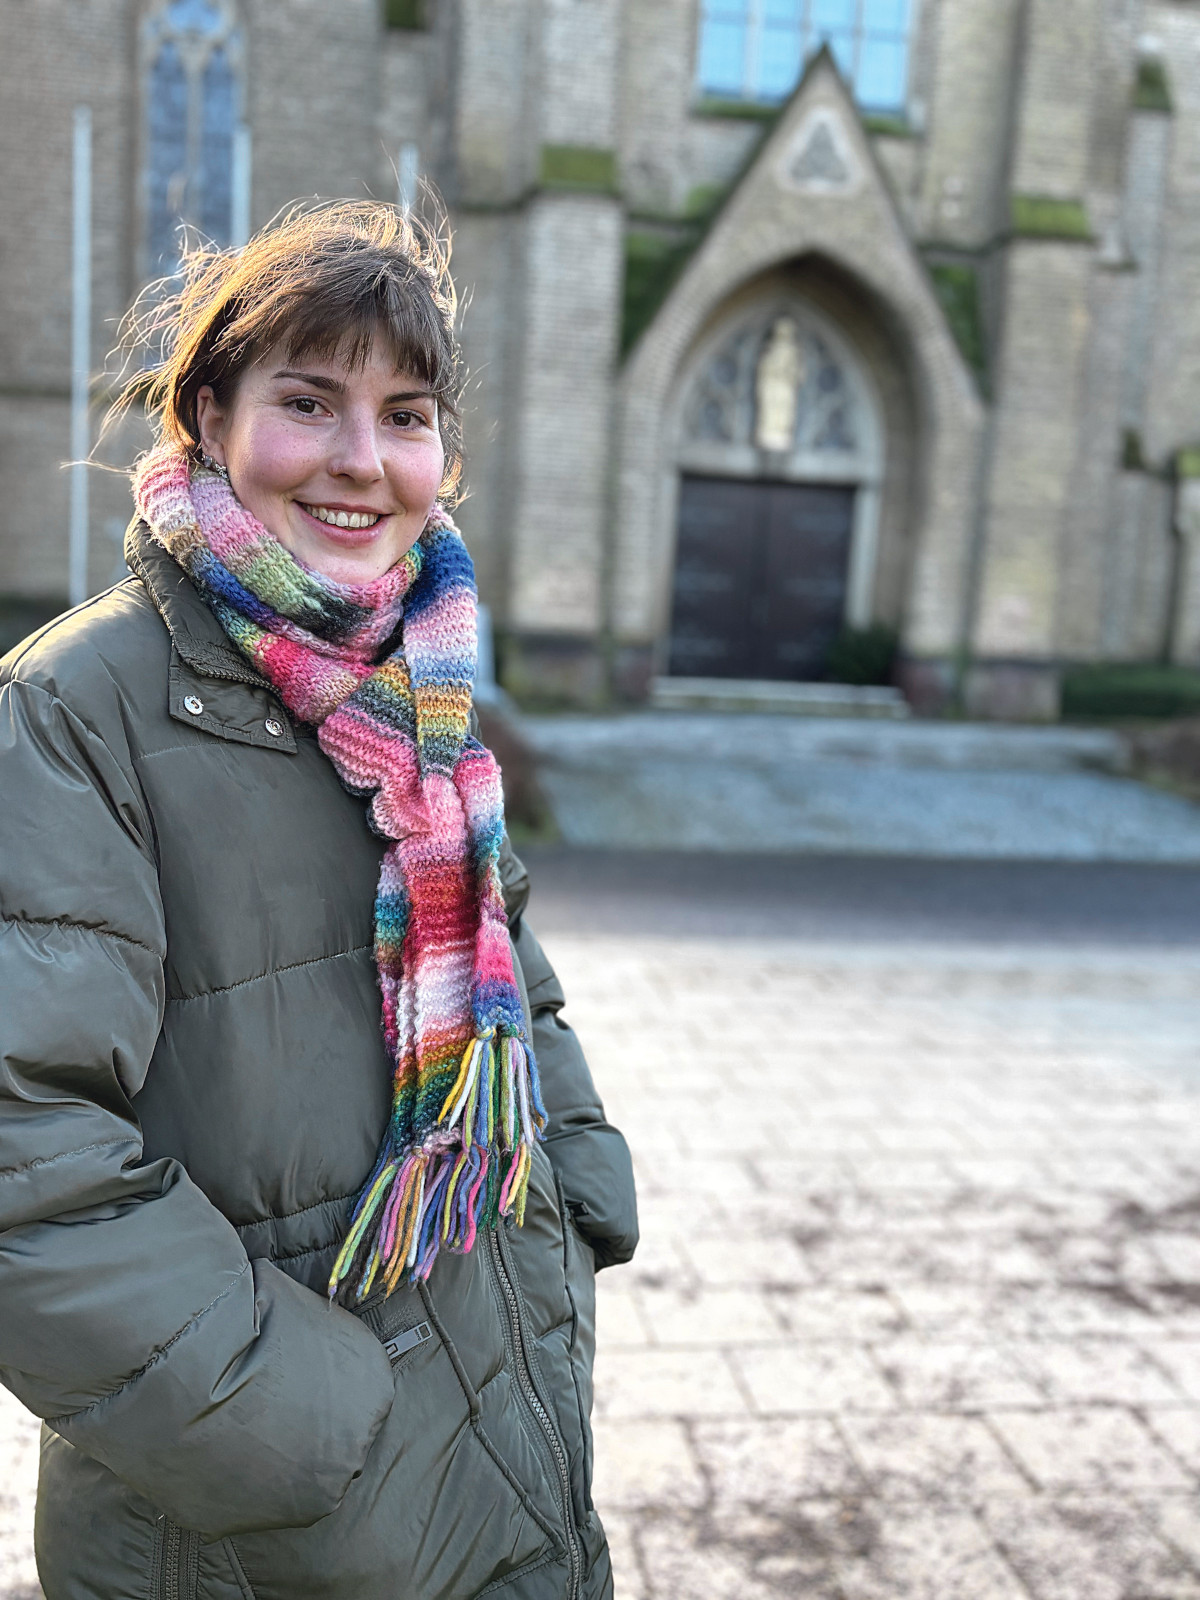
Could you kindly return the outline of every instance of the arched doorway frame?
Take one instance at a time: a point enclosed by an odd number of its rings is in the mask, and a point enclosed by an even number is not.
[[[903,649],[912,658],[950,659],[961,645],[968,590],[971,531],[975,525],[985,405],[977,383],[955,342],[930,276],[859,117],[829,60],[824,54],[815,61],[619,371],[614,432],[615,460],[604,584],[606,629],[612,641],[614,671],[634,694],[644,692],[669,599],[674,553],[673,486],[666,416],[680,369],[716,312],[748,282],[811,260],[825,262],[867,312],[871,325],[891,346],[910,383],[909,430],[914,439],[912,496],[905,514],[909,552],[896,614]],[[780,166],[808,117],[816,109],[836,119],[861,180],[838,194],[798,193],[780,181]]]
[[[749,300],[744,292],[733,294],[683,361],[668,404],[664,436],[669,451],[660,486],[665,518],[671,531],[669,561],[672,574],[676,563],[680,483],[685,472],[722,477],[852,486],[855,490],[844,619],[849,626],[866,627],[872,620],[882,492],[888,454],[882,402],[869,368],[846,333],[832,319],[796,289],[775,285],[759,288]],[[764,333],[782,316],[792,317],[801,329],[822,341],[845,377],[859,433],[855,450],[811,449],[798,445],[789,452],[764,451],[751,440],[724,443],[690,437],[686,414],[697,384],[726,346],[741,335]],[[672,584],[668,582],[661,593],[655,653],[657,670],[665,672],[671,622]]]

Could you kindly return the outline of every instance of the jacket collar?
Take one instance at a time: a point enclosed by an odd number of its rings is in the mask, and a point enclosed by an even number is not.
[[[127,564],[145,586],[164,621],[178,654],[189,666],[205,676],[241,682],[270,689],[271,685],[231,644],[210,609],[180,566],[151,536],[145,522],[135,516],[126,531],[124,551]]]

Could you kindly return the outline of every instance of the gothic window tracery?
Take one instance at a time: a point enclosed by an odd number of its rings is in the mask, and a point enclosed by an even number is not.
[[[144,258],[147,274],[171,273],[178,263],[180,223],[189,225],[221,246],[235,241],[243,68],[242,37],[233,0],[157,0],[145,14],[142,30],[142,78],[145,101],[144,213],[145,219]]]
[[[766,101],[780,101],[793,89],[808,58],[827,41],[841,70],[864,109],[879,112],[900,112],[906,103],[912,0],[702,0],[697,80],[700,92],[711,96]]]
[[[844,362],[821,333],[785,311],[738,329],[720,345],[695,378],[684,408],[684,435],[690,443],[751,447],[778,453],[852,457],[863,450],[866,442],[859,394]]]

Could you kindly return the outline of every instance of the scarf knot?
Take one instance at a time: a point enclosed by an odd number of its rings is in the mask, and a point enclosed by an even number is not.
[[[370,828],[386,842],[376,894],[374,948],[382,1001],[382,1027],[393,1076],[393,1105],[375,1165],[355,1202],[329,1285],[330,1298],[360,1303],[378,1281],[389,1294],[401,1281],[426,1279],[441,1248],[469,1252],[479,1231],[507,1217],[523,1220],[532,1149],[547,1124],[514,971],[498,867],[504,824],[500,776],[492,755],[469,731],[476,648],[476,595],[470,555],[447,513],[437,505],[418,541],[390,570],[368,585],[339,584],[301,564],[240,504],[224,480],[164,448],[143,459],[135,478],[135,501],[153,536],[181,565],[232,641],[273,686],[296,719],[311,725],[345,788],[364,799]]]

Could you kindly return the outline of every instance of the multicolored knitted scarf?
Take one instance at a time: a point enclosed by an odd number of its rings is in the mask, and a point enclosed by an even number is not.
[[[532,1148],[547,1122],[513,968],[498,870],[504,807],[494,758],[468,731],[476,648],[476,597],[471,559],[448,515],[436,506],[417,544],[385,575],[363,587],[336,583],[303,566],[239,503],[222,476],[192,466],[182,454],[159,450],[140,463],[134,498],[153,535],[182,566],[229,636],[300,721],[316,726],[320,745],[349,792],[368,798],[368,823],[387,843],[375,903],[375,945],[386,1047],[394,1067],[392,1112],[376,1165],[358,1197],[328,1286],[331,1298],[362,1300],[380,1277],[388,1294],[404,1279],[425,1279],[442,1245],[464,1252],[503,1215],[523,1219]],[[401,625],[400,642],[378,659]]]

